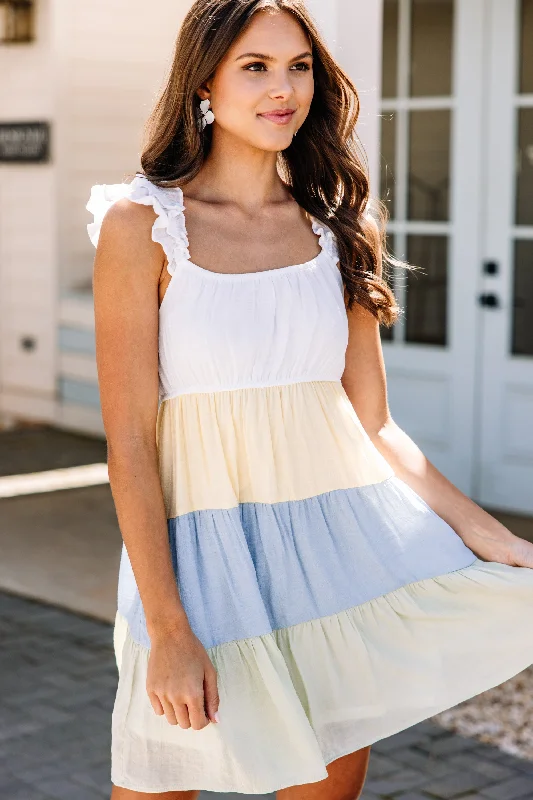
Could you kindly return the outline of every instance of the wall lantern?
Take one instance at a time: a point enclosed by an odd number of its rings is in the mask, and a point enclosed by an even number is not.
[[[34,0],[0,0],[0,44],[24,42],[29,42],[34,40]]]

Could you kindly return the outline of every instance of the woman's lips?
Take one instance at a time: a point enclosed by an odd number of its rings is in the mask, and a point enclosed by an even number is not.
[[[294,115],[295,110],[285,109],[283,110],[275,111],[259,114],[259,116],[272,122],[278,125],[284,125],[289,123]]]

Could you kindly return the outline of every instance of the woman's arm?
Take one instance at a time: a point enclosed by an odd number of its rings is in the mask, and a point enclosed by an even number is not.
[[[533,567],[533,545],[514,534],[450,482],[424,455],[418,446],[392,419],[388,403],[385,366],[378,323],[374,315],[356,303],[349,313],[349,340],[346,356],[346,365],[342,380],[343,386],[356,413],[371,440],[399,477],[424,499],[431,508],[450,525],[469,547],[482,559],[514,565]]]
[[[165,508],[159,474],[156,441],[156,424],[158,408],[158,368],[159,282],[165,263],[163,249],[150,238],[155,215],[153,208],[122,199],[111,206],[103,221],[94,263],[93,280],[96,333],[96,355],[102,414],[107,441],[110,484],[119,524],[141,597],[151,643],[152,686],[149,692],[154,710],[174,724],[174,712],[182,727],[203,727],[207,722],[199,692],[205,669],[210,679],[209,712],[214,714],[218,702],[214,685],[214,668],[190,628],[180,597],[172,565]],[[177,699],[176,692],[192,692],[197,698],[192,700],[190,720],[185,714],[183,694]],[[164,683],[163,673],[179,675],[178,664],[183,668],[179,687]],[[174,663],[175,651],[179,644],[180,657]],[[191,661],[186,661],[183,651],[189,651]]]

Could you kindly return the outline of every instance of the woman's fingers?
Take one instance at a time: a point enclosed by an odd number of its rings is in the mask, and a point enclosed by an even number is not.
[[[149,699],[153,709],[156,715],[161,716],[165,714],[164,709],[158,696],[153,692],[148,692]]]
[[[181,728],[187,729],[191,727],[188,709],[186,703],[182,702],[178,702],[177,700],[173,701],[173,705],[175,713],[178,723]]]
[[[209,720],[206,716],[205,709],[205,699],[203,689],[200,692],[188,698],[187,702],[188,710],[192,728],[196,730],[202,729],[209,724]]]
[[[198,730],[204,728],[210,721],[207,717],[205,712],[204,697],[203,692],[186,698],[184,702],[164,696],[158,697],[158,701],[168,722],[172,725],[178,725],[182,728],[187,729],[192,728]]]
[[[161,696],[160,701],[164,709],[165,716],[170,725],[175,725],[179,724],[183,727],[182,723],[178,721],[178,718],[173,705],[165,696]],[[180,714],[181,718],[183,722],[183,716],[184,715]]]
[[[211,664],[211,668],[208,667],[205,672],[204,683],[205,707],[208,718],[213,722],[217,723],[219,720],[215,715],[217,714],[219,706],[219,698],[217,680],[217,673],[215,668]]]
[[[186,698],[182,701],[168,697],[163,696],[157,701],[170,724],[179,726],[185,729],[191,728],[199,730],[207,726],[213,718],[218,708],[218,697],[211,700],[210,712],[206,711],[207,707],[206,698],[203,691]],[[154,711],[157,705],[153,703]]]

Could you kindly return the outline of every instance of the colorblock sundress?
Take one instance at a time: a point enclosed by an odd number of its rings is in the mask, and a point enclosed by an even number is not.
[[[183,194],[180,188],[160,188],[139,174],[129,183],[93,186],[87,208],[95,217],[87,232],[96,247],[104,214],[119,197],[153,207],[157,215],[151,237],[163,247],[171,277],[159,313],[159,403],[156,429],[160,476],[168,522],[168,541],[180,596],[190,623],[217,670],[221,720],[200,730],[180,728],[154,713],[145,689],[150,645],[142,603],[125,545],[122,549],[114,639],[119,678],[112,718],[112,783],[149,794],[191,789],[258,794],[325,779],[329,762],[397,732],[507,680],[533,663],[533,569],[482,561],[412,488],[397,476],[366,433],[341,383],[348,340],[348,323],[333,231],[313,220],[321,252],[310,262],[246,274],[220,274],[195,265],[189,257]]]

